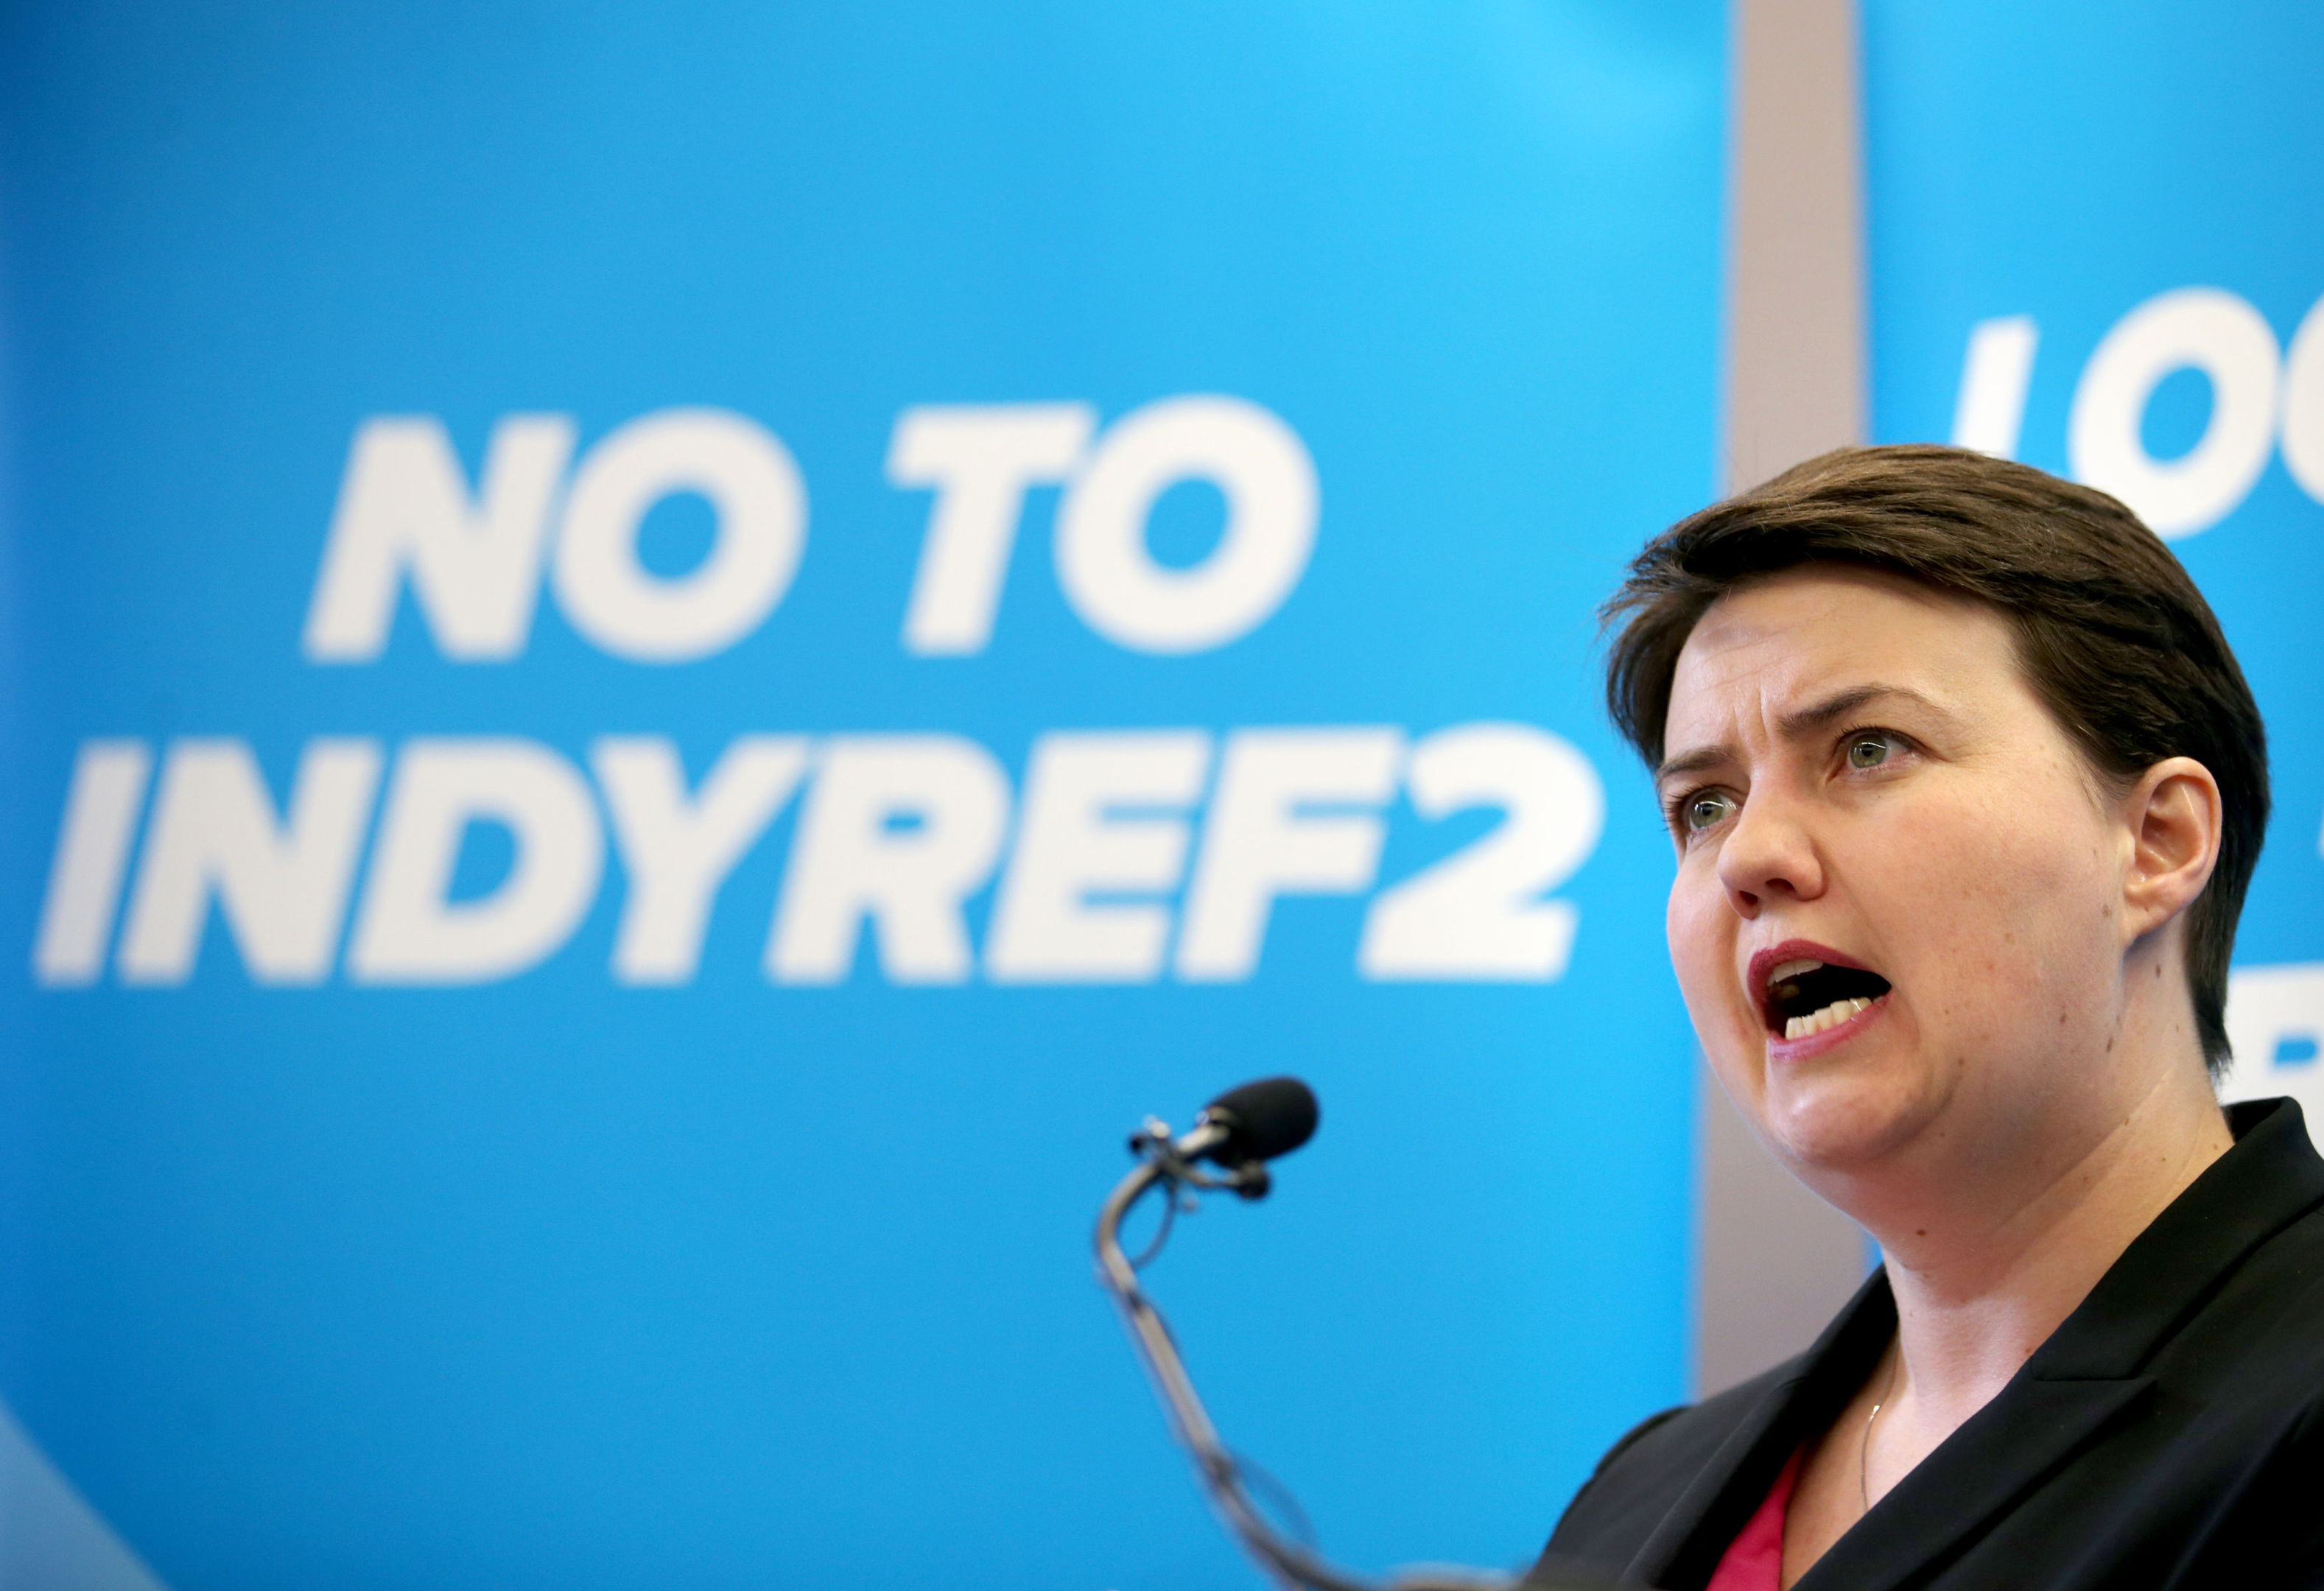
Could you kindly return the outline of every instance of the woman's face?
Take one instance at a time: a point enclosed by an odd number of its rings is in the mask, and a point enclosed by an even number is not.
[[[1867,1172],[1900,1152],[1956,1165],[2024,1153],[2045,1122],[2107,1110],[2127,943],[2124,887],[2135,835],[2021,674],[2008,622],[1996,612],[1875,572],[1815,566],[1754,582],[1717,602],[1691,633],[1674,674],[1659,786],[1679,852],[1667,922],[1674,961],[1696,1030],[1729,1094],[1775,1149],[1806,1173]]]

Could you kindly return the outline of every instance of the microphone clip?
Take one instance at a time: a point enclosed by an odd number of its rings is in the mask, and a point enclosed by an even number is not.
[[[1248,1201],[1262,1199],[1271,1191],[1271,1176],[1262,1160],[1251,1158],[1231,1163],[1224,1157],[1233,1135],[1229,1127],[1212,1120],[1207,1110],[1197,1117],[1194,1127],[1184,1136],[1175,1136],[1167,1122],[1150,1115],[1129,1138],[1129,1153],[1154,1169],[1175,1199],[1181,1185],[1199,1190],[1231,1191]],[[1199,1163],[1207,1159],[1222,1166],[1216,1174],[1204,1170]]]

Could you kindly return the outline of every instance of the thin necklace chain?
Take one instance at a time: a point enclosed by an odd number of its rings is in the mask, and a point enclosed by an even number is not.
[[[1868,1448],[1874,1424],[1893,1393],[1901,1357],[1901,1344],[1898,1344],[1879,1397],[1875,1402],[1865,1424],[1859,1446],[1859,1491],[1862,1513],[1869,1513],[1868,1481]]]

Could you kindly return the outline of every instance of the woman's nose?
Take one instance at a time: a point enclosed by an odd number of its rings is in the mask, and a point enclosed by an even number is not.
[[[1747,797],[1720,844],[1718,873],[1732,906],[1743,917],[1755,917],[1766,906],[1789,899],[1811,899],[1821,894],[1825,886],[1824,869],[1803,813],[1779,793],[1762,789]]]

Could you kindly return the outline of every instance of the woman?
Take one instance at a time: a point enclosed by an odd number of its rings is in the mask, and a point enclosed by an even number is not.
[[[1702,1047],[1729,1096],[1783,1163],[1877,1239],[1885,1265],[1806,1355],[1694,1407],[1655,1416],[1619,1441],[1568,1508],[1549,1552],[1674,1591],[1898,1586],[2191,1586],[2324,1585],[2324,1172],[2291,1101],[2220,1109],[2212,1081],[2228,1060],[2223,1002],[2234,926],[2267,821],[2266,758],[2258,712],[2212,613],[2169,550],[2116,501],[2024,466],[1948,448],[1844,449],[1683,521],[1646,548],[1608,612],[1621,622],[1608,675],[1614,718],[1654,770],[1678,855],[1667,919],[1673,958]]]

